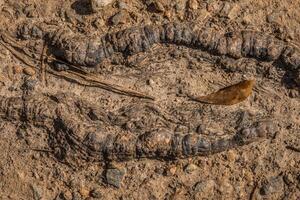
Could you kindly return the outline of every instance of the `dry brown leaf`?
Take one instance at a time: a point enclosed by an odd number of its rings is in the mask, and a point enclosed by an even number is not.
[[[189,97],[193,100],[198,101],[202,103],[212,104],[219,105],[233,105],[243,101],[249,96],[251,95],[255,81],[253,80],[245,80],[236,84],[223,88],[220,90],[214,93],[210,94],[206,96],[196,97]]]

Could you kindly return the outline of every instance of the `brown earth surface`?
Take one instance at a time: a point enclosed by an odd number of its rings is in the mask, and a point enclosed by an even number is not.
[[[211,27],[228,32],[239,30],[251,30],[275,37],[297,48],[300,44],[300,0],[248,0],[232,1],[188,0],[117,0],[101,9],[93,12],[88,1],[82,0],[0,0],[0,27],[2,39],[0,45],[0,95],[5,98],[14,97],[27,97],[63,99],[66,105],[76,107],[69,114],[78,127],[85,123],[84,130],[92,126],[102,133],[121,134],[131,132],[139,134],[153,128],[165,125],[174,132],[201,134],[212,139],[234,135],[237,129],[262,119],[270,119],[277,125],[278,129],[274,137],[220,153],[183,159],[167,160],[142,158],[125,161],[94,160],[82,158],[76,150],[72,149],[62,156],[56,150],[56,145],[67,145],[62,142],[55,140],[53,145],[53,132],[46,130],[51,124],[40,124],[20,119],[12,119],[5,117],[9,111],[0,109],[0,199],[51,199],[61,200],[100,199],[251,199],[300,199],[300,81],[299,72],[291,71],[281,63],[266,62],[248,58],[235,59],[223,56],[215,56],[197,49],[168,44],[157,44],[148,51],[139,53],[125,58],[116,57],[106,60],[85,76],[155,97],[155,101],[116,93],[94,85],[78,84],[68,72],[73,69],[67,69],[67,79],[63,71],[54,75],[42,69],[53,69],[53,56],[42,38],[34,37],[21,27],[32,24],[45,23],[66,28],[89,37],[141,25],[194,21],[201,27]],[[256,81],[252,95],[242,102],[231,106],[205,104],[190,100],[186,95],[203,96],[246,79]],[[85,107],[90,106],[103,111],[103,117],[114,112],[119,116],[114,125],[108,125],[93,119],[93,115],[88,121],[83,115]],[[44,100],[41,105],[51,108]],[[6,35],[11,38],[11,42],[5,40]]]

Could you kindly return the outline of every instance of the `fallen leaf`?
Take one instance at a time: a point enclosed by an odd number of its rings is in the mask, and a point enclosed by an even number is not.
[[[243,101],[249,96],[251,95],[253,87],[256,81],[252,80],[245,80],[236,84],[223,88],[216,92],[208,95],[207,96],[193,97],[189,97],[193,100],[203,103],[219,105],[233,105]]]

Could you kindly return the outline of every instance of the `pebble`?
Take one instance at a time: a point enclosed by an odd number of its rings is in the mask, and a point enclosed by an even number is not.
[[[177,171],[177,167],[175,166],[171,167],[169,170],[171,175],[175,175],[176,171]]]
[[[202,124],[200,124],[196,129],[196,133],[201,134],[207,134],[208,131],[207,130],[206,125]]]
[[[276,193],[280,193],[284,187],[283,180],[281,177],[272,177],[264,183],[261,187],[260,190],[260,194],[264,196],[270,195]]]
[[[100,10],[104,7],[112,3],[114,1],[112,0],[90,0],[91,7],[93,12],[96,12]]]
[[[69,66],[63,63],[55,62],[54,65],[54,69],[57,71],[65,71],[69,69]]]
[[[283,179],[286,184],[289,185],[293,184],[294,182],[292,174],[288,173],[289,174],[284,175]]]
[[[223,7],[220,13],[221,16],[228,16],[229,13],[231,9],[231,4],[228,2],[224,2]]]
[[[194,164],[189,164],[185,166],[184,170],[185,172],[190,174],[191,173],[198,169],[198,166]]]
[[[27,81],[26,79],[22,85],[21,84],[21,89],[23,90],[30,91],[34,90],[38,83],[38,81],[34,79],[27,79]]]
[[[274,11],[270,14],[267,16],[267,22],[270,23],[282,23],[282,17],[284,16],[285,12],[277,10],[275,11]]]
[[[227,153],[226,157],[229,162],[234,162],[236,160],[236,156],[237,156],[235,152],[233,150],[229,150]]]
[[[246,181],[249,182],[253,182],[253,175],[250,171],[246,170],[243,170],[243,172],[244,176],[243,176]]]
[[[39,27],[35,26],[33,26],[31,30],[31,35],[32,37],[41,39],[43,36],[43,32]]]
[[[118,8],[121,9],[126,9],[124,10],[128,9],[128,5],[124,2],[122,1],[118,1],[117,4]]]
[[[35,5],[31,4],[29,5],[28,5],[23,9],[23,13],[29,18],[33,18],[38,16],[37,10]]]
[[[152,86],[156,83],[154,81],[153,79],[149,79],[146,81],[147,85]]]
[[[92,23],[95,28],[99,29],[103,27],[105,25],[105,21],[101,18],[96,18],[98,19],[95,19]]]
[[[181,125],[177,125],[176,129],[175,127],[175,132],[178,133],[188,133],[189,132],[189,128],[186,126]]]
[[[64,194],[64,195],[67,200],[71,200],[73,198],[73,194],[69,191],[65,191]]]
[[[177,12],[182,11],[184,10],[186,5],[185,6],[185,2],[180,0],[176,0],[175,7],[175,8]]]
[[[158,12],[164,12],[165,10],[165,9],[161,2],[157,1],[155,1],[154,4],[155,10]]]
[[[205,180],[207,181],[202,181],[195,184],[194,189],[195,195],[195,199],[202,199],[206,198],[213,199],[214,189],[215,185],[216,185],[214,181],[212,180]]]
[[[76,192],[73,192],[72,195],[72,200],[82,200],[80,193]]]
[[[55,200],[67,200],[64,193],[62,192],[61,192],[56,196]]]
[[[103,195],[102,194],[100,190],[98,189],[94,189],[90,192],[90,196],[94,198],[102,198]]]
[[[23,73],[30,76],[34,76],[36,73],[36,71],[31,67],[27,67],[23,69]]]
[[[293,89],[289,91],[289,97],[292,98],[298,98],[299,96],[299,91]]]
[[[222,196],[224,197],[228,197],[232,196],[232,195],[234,191],[234,189],[232,185],[229,181],[230,180],[225,179],[221,179],[223,180],[220,180],[220,183],[218,189]]]
[[[170,10],[168,10],[164,12],[164,17],[165,17],[169,20],[173,19],[172,18],[172,11]]]
[[[245,15],[242,19],[242,23],[246,25],[252,24],[253,21],[251,15]]]
[[[18,66],[14,66],[13,69],[13,73],[16,74],[20,74],[23,70],[23,68],[21,66],[17,65]]]
[[[125,174],[125,169],[122,169],[114,168],[112,169],[107,169],[106,174],[106,182],[111,185],[116,186],[114,187],[120,188]]]
[[[188,3],[188,8],[192,10],[194,10],[198,9],[198,4],[197,0],[189,0]]]
[[[163,175],[166,176],[171,176],[175,175],[176,171],[177,171],[177,167],[175,166],[171,166],[167,167],[165,170],[164,168]]]
[[[40,188],[35,185],[31,185],[32,190],[33,194],[33,199],[36,200],[41,200],[43,195],[43,191],[40,189],[42,188]]]
[[[232,20],[236,18],[240,13],[240,7],[236,4],[234,4],[229,11],[227,17]]]
[[[124,10],[122,10],[120,11],[110,18],[110,21],[112,25],[116,25],[123,24],[128,20],[128,13]]]
[[[85,198],[87,198],[89,196],[90,192],[91,191],[87,190],[89,189],[84,186],[81,186],[79,190],[80,195]]]

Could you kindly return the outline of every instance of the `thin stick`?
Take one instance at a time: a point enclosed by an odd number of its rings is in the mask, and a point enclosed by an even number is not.
[[[44,56],[47,50],[45,41],[43,44],[43,47],[40,60],[41,64],[41,80],[44,85],[46,81],[46,67],[44,61]]]
[[[34,67],[34,64],[29,61],[25,58],[24,57],[22,54],[14,50],[10,47],[9,47],[4,43],[1,41],[0,40],[0,44],[1,44],[12,53],[15,57],[21,61],[26,65],[32,67]]]
[[[82,73],[75,72],[73,71],[57,72],[51,69],[45,69],[45,71],[57,76],[65,78],[65,79],[74,81],[82,85],[88,86],[97,87],[116,93],[135,97],[148,99],[153,100],[155,100],[154,97],[147,95],[131,90],[122,88],[120,86],[105,82],[106,81],[98,80],[97,78],[93,77],[86,72],[82,70],[75,66],[71,66],[74,68],[78,70]],[[1,44],[11,52],[14,56],[25,64],[36,69],[39,69],[35,66],[36,65],[27,59],[20,53],[12,48],[7,46],[4,42],[0,41],[0,45]],[[83,81],[75,80],[77,79],[74,75],[83,79],[87,82],[93,82],[93,84],[85,83]]]
[[[287,149],[297,152],[300,152],[300,148],[299,148],[292,146],[286,146]]]
[[[153,100],[155,100],[154,97],[142,94],[138,92],[132,90],[121,88],[120,86],[109,83],[95,79],[94,78],[77,72],[71,71],[61,71],[59,73],[65,76],[67,76],[71,74],[74,75],[78,76],[84,80],[88,82],[92,82],[94,84],[88,85],[90,86],[99,87],[106,90],[116,93],[120,94],[127,95],[135,97],[143,98]]]

